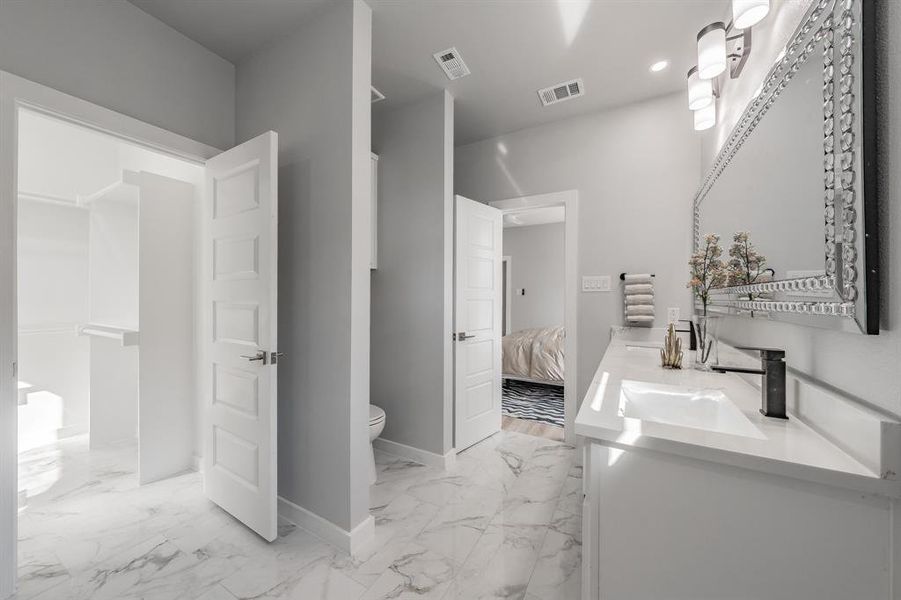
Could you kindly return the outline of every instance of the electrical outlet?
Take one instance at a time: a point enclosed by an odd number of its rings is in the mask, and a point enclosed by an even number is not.
[[[679,321],[680,317],[680,309],[677,307],[669,307],[667,310],[667,315],[668,323],[675,323]]]
[[[582,292],[607,292],[611,291],[611,280],[610,276],[582,276]]]

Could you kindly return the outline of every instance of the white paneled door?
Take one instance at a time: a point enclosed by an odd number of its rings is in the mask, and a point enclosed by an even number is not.
[[[455,205],[455,448],[460,451],[499,431],[501,426],[502,248],[502,214],[499,209],[456,195]]]
[[[277,389],[277,133],[268,132],[207,161],[204,218],[205,343],[203,360],[207,382],[204,442],[204,487],[206,496],[270,542],[277,537],[276,393]]]

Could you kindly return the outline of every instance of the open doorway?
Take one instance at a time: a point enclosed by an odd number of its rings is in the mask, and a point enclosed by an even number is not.
[[[454,357],[454,444],[458,453],[505,428],[543,437],[575,442],[574,422],[577,406],[577,355],[578,191],[570,191],[498,201],[485,204],[457,195],[454,207]],[[512,283],[519,268],[515,255],[505,262],[504,221],[525,223],[528,215],[555,215],[553,220],[559,222],[562,210],[562,249],[552,261],[556,279],[562,279],[562,307],[559,302],[560,292],[548,294],[558,302],[539,321],[526,319],[517,330],[517,304],[514,299],[529,290]],[[526,386],[542,392],[522,401],[516,415],[510,398]],[[543,242],[525,246],[535,255],[544,254]],[[508,389],[508,403],[504,406],[504,388]],[[528,316],[528,309],[520,312],[520,317]],[[546,419],[534,418],[543,412]],[[533,354],[543,355],[534,362]],[[509,328],[504,324],[509,314]]]
[[[564,439],[565,412],[564,401],[566,362],[564,348],[565,270],[565,208],[562,204],[557,206],[529,207],[505,212],[503,216],[503,287],[502,390],[503,429],[559,441]]]
[[[102,515],[114,522],[122,499],[145,484],[183,473],[192,467],[199,437],[195,366],[195,291],[197,214],[204,182],[204,167],[36,111],[20,108],[17,115],[17,381],[18,465],[17,497],[19,538],[31,542],[29,550],[39,554],[70,534],[81,540],[94,539]],[[55,523],[56,536],[48,535],[47,523]]]
[[[503,216],[503,252],[505,259],[502,274],[504,290],[504,336],[502,340],[502,398],[503,428],[557,440],[575,441],[573,426],[578,404],[577,392],[578,372],[577,338],[578,306],[578,191],[570,190],[490,202],[491,206],[500,210]]]
[[[186,551],[176,541],[186,523],[211,535],[276,537],[276,369],[277,135],[270,131],[224,152],[0,71],[0,224],[4,229],[0,259],[0,361],[13,376],[0,381],[0,595],[11,593],[17,585],[21,596],[74,597],[74,589],[92,596],[116,574],[115,588],[131,578],[130,564],[159,565]],[[175,587],[186,586],[175,560],[165,579]],[[203,477],[197,470],[202,452]]]

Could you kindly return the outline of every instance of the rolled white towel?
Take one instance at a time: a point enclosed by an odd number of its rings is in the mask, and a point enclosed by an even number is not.
[[[625,285],[624,290],[625,294],[646,294],[653,293],[653,285],[649,283],[643,284],[629,284]]]
[[[654,294],[632,294],[625,296],[625,304],[629,305],[642,304],[653,304],[654,300]]]
[[[652,283],[652,274],[627,274],[623,277],[626,284]]]
[[[655,314],[653,305],[627,305],[625,308],[625,314],[628,316],[643,315],[647,315],[652,316]]]
[[[638,323],[649,323],[654,321],[654,317],[645,315],[633,315],[631,316],[627,316],[626,319],[627,322]]]

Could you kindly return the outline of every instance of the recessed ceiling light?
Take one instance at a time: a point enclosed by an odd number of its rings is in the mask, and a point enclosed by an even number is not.
[[[652,72],[659,72],[667,68],[669,64],[669,62],[665,60],[661,60],[652,64],[649,69]]]

